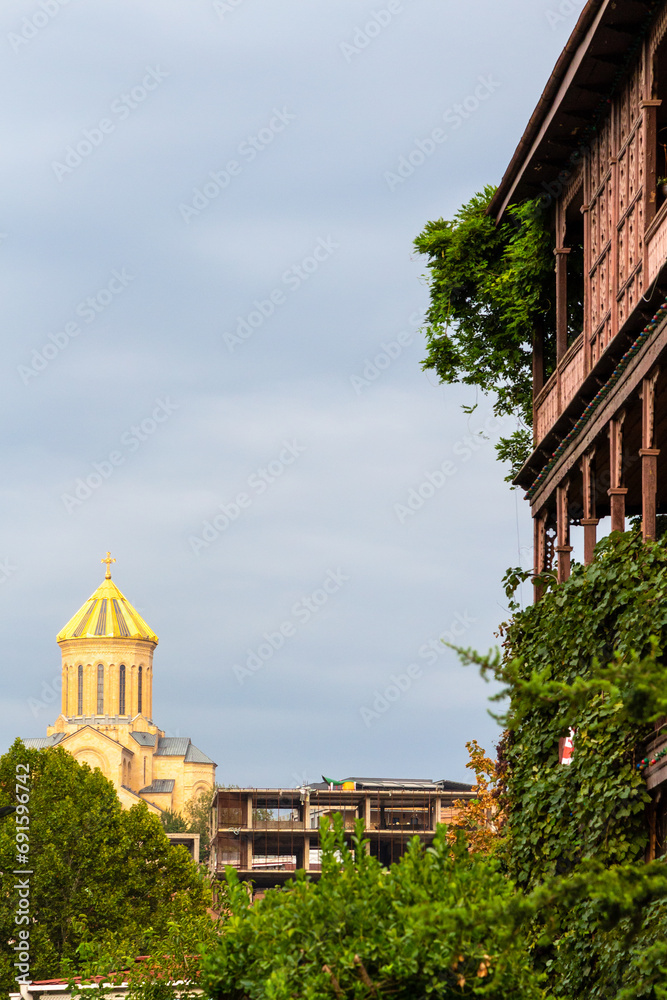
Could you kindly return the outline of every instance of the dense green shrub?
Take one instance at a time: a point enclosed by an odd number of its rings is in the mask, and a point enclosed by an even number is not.
[[[499,871],[498,861],[469,854],[462,839],[451,846],[442,827],[432,847],[424,850],[416,836],[401,861],[388,870],[366,853],[360,825],[350,850],[346,844],[339,816],[333,829],[322,826],[323,869],[320,881],[314,884],[302,872],[290,886],[268,892],[264,898],[250,907],[248,893],[229,869],[231,912],[218,946],[204,957],[204,983],[215,997],[237,1000],[244,998],[358,998],[390,996],[396,1000],[415,1000],[420,997],[453,998],[479,995],[500,1000],[536,1000],[543,995],[529,958],[524,936],[516,933],[525,916],[514,895],[512,883]]]

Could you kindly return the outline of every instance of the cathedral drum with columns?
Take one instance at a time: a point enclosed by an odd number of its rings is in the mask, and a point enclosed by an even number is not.
[[[115,786],[122,805],[128,808],[140,801],[145,801],[151,811],[158,813],[163,810],[181,812],[188,801],[205,790],[214,788],[216,764],[187,738],[166,736],[152,720],[153,654],[159,640],[111,579],[110,566],[114,561],[107,552],[107,572],[103,582],[57,636],[62,655],[62,712],[43,738],[24,739],[25,746],[36,748],[62,746],[78,760],[100,770]]]

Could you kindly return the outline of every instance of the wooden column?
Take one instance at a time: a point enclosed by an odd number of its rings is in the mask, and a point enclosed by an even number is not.
[[[591,214],[589,205],[585,204],[582,208],[584,224],[584,319],[583,328],[584,376],[588,375],[592,367],[591,344],[591,307],[592,297],[590,293],[590,279],[588,271],[590,257],[591,237]],[[584,165],[584,189],[586,193],[590,185],[588,178],[590,171],[590,160],[588,156]]]
[[[617,155],[610,158],[610,178],[608,184],[608,195],[610,211],[610,225],[611,251],[609,260],[611,291],[610,340],[618,334],[618,314],[617,299],[619,287],[618,229],[620,209],[619,200],[619,185],[618,180],[619,172]],[[617,118],[612,114],[611,124],[613,149],[618,152]]]
[[[649,862],[656,860],[656,847],[657,839],[656,832],[657,808],[655,798],[648,804],[648,811],[649,841],[646,850],[646,861]]]
[[[584,529],[584,564],[588,565],[593,562],[596,539],[596,530],[599,520],[596,516],[595,475],[594,463],[595,459],[595,448],[582,455],[581,463],[583,486],[583,505],[584,515],[580,522]]]
[[[556,258],[556,342],[557,364],[561,361],[567,351],[568,317],[567,288],[567,256],[570,252],[570,248],[558,247],[554,251]]]
[[[625,531],[625,498],[628,491],[622,486],[623,474],[623,425],[625,418],[625,413],[623,410],[618,416],[609,421],[610,462],[610,480],[611,484],[608,493],[610,498],[611,514],[611,531]]]
[[[556,361],[558,365],[567,351],[567,335],[568,319],[567,296],[567,256],[571,250],[565,246],[566,238],[566,210],[562,196],[557,202],[555,208],[555,248],[554,253],[556,257],[555,271],[556,275]]]
[[[544,326],[541,324],[536,326],[533,336],[533,348],[532,365],[533,387],[533,401],[538,396],[544,385]]]
[[[534,527],[534,575],[539,577],[543,573],[546,567],[546,529],[547,511],[542,511],[535,516],[533,521]],[[544,589],[543,585],[534,581],[534,603],[538,603],[544,595]]]
[[[557,516],[557,542],[556,551],[558,555],[558,583],[562,583],[568,580],[571,572],[571,557],[572,547],[570,543],[570,530],[568,508],[569,489],[570,485],[569,480],[565,480],[556,490]]]
[[[642,447],[639,452],[642,463],[642,531],[644,540],[656,540],[657,459],[661,451],[655,447],[655,388],[660,369],[655,369],[650,375],[643,380],[641,389],[642,409]]]

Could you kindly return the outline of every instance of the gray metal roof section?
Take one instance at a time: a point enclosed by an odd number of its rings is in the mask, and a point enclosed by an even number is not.
[[[185,757],[191,744],[190,738],[182,737],[161,737],[158,741],[156,756],[174,756]]]
[[[156,735],[144,732],[133,732],[129,735],[141,746],[148,747],[155,747],[157,738]]]
[[[64,733],[56,733],[49,737],[31,738],[22,739],[24,744],[27,748],[36,749],[42,749],[57,745],[62,740],[66,734]]]
[[[216,764],[213,761],[193,744],[190,738],[184,737],[163,737],[158,740],[156,754],[156,756],[172,756],[183,757],[186,762],[203,763]]]
[[[385,779],[358,777],[350,777],[343,780],[347,782],[354,782],[357,791],[366,790],[398,790],[429,791],[469,791],[473,789],[471,785],[446,780],[434,781],[430,779]],[[330,788],[327,782],[311,783],[307,787],[314,790],[326,790]]]
[[[149,793],[152,794],[165,794],[173,792],[175,783],[175,779],[157,779],[152,782],[152,784],[141,789],[139,794]]]
[[[188,762],[215,764],[216,763],[193,744],[191,742],[190,745],[185,756],[185,761]]]
[[[470,784],[456,782],[449,780],[443,779],[437,782],[438,786],[444,790],[455,791],[472,791],[473,786]]]
[[[355,782],[358,788],[376,788],[380,789],[384,788],[417,789],[431,789],[435,787],[435,783],[430,779],[384,779],[357,777],[352,777],[346,780]]]

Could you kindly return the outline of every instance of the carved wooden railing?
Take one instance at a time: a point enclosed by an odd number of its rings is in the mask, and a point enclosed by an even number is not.
[[[533,424],[535,445],[541,442],[576,395],[585,378],[583,333],[581,334],[570,347],[561,360],[556,369],[534,401],[534,417]]]
[[[667,258],[667,200],[661,207],[646,232],[645,239],[647,247],[647,285],[650,287],[658,275]]]

